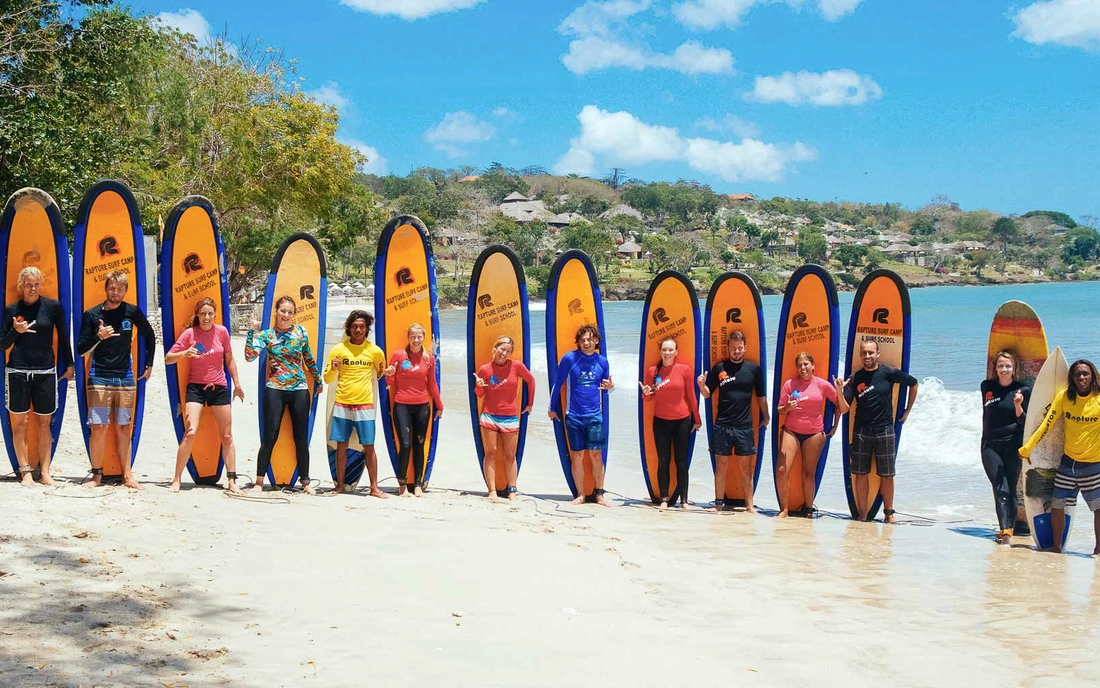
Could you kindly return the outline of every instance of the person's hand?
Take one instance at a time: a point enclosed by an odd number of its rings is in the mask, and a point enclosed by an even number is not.
[[[195,345],[193,345],[183,352],[183,356],[187,358],[199,358],[204,354],[197,349]]]
[[[75,368],[73,366],[69,366],[61,376],[60,379],[64,380],[69,381],[74,379],[75,372]]]
[[[238,382],[234,382],[233,397],[243,402],[245,398],[245,393],[243,388]]]
[[[434,418],[437,420],[441,419],[441,418],[443,414],[443,409],[438,409],[435,411]]]
[[[698,423],[694,423],[693,427],[691,432],[695,432],[699,430],[702,424]]]
[[[119,333],[115,332],[112,326],[104,324],[101,319],[98,324],[98,328],[97,335],[100,340],[105,340],[105,339],[119,336]]]
[[[907,409],[900,417],[898,420],[902,423],[906,422],[907,418],[909,414],[909,410]]]
[[[764,417],[760,422],[760,427],[763,428],[767,427],[770,421],[770,418],[766,417]]]
[[[639,386],[644,396],[649,396],[653,394],[654,390],[652,386],[644,384],[639,380]]]
[[[606,380],[602,380],[600,383],[599,388],[604,391],[610,391],[614,388],[614,384],[610,376]]]
[[[846,380],[834,377],[833,382],[835,388],[838,393],[838,395],[842,393],[844,388],[849,384],[850,378]]]
[[[787,411],[799,408],[799,401],[793,397],[782,407]]]
[[[388,377],[393,376],[396,372],[396,368],[394,365],[390,365],[384,369],[384,375]]]
[[[18,334],[33,333],[37,332],[33,329],[37,321],[32,321],[28,324],[21,316],[16,318],[13,323],[14,328]]]
[[[559,420],[558,414],[554,411],[549,409],[548,413],[548,417],[552,420],[556,421]]]
[[[522,410],[522,414],[530,414],[532,410],[532,405],[528,406]]]
[[[488,386],[485,380],[481,378],[476,372],[473,376],[475,382],[475,386],[480,388],[484,388]]]
[[[1018,407],[1022,407],[1022,405],[1024,398],[1023,391],[1017,390],[1014,396],[1013,400],[1014,404]]]
[[[153,370],[153,366],[149,365],[141,376],[140,379],[146,380],[150,379]]]
[[[341,365],[341,357],[336,357],[330,360],[330,369],[334,371],[338,371]]]
[[[324,384],[318,381],[314,385],[314,396],[320,395],[323,390]]]
[[[262,328],[262,323],[258,320],[252,320],[249,324],[249,329],[256,331],[260,331]]]
[[[696,379],[697,384],[700,388],[704,388],[706,383],[707,375],[705,374],[700,374]]]

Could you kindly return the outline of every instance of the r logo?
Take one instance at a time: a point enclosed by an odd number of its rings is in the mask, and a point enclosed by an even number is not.
[[[741,316],[741,308],[732,308],[726,311],[726,321],[734,323],[742,323]]]
[[[493,305],[490,294],[482,294],[477,299],[477,303],[481,309],[491,308]]]
[[[112,236],[107,236],[99,241],[97,246],[101,259],[109,255],[118,255],[120,252],[116,238]]]
[[[414,280],[410,268],[404,267],[397,270],[394,275],[394,279],[397,286],[400,287],[413,284]]]
[[[36,244],[31,251],[25,253],[23,256],[22,266],[25,267],[38,265],[41,260],[41,255]]]
[[[203,269],[203,265],[199,256],[197,253],[191,253],[184,257],[182,262],[182,266],[186,274],[190,275],[193,272],[200,271]]]
[[[661,323],[669,321],[669,318],[666,314],[666,310],[662,308],[658,308],[653,311],[652,316],[653,321],[655,325],[660,325]]]
[[[808,327],[807,317],[804,312],[800,312],[793,315],[791,319],[791,322],[794,329],[800,329]]]
[[[584,312],[582,305],[581,299],[574,299],[569,302],[568,307],[568,311],[570,315],[580,314]]]
[[[313,285],[304,285],[300,287],[300,300],[314,300],[314,289]]]
[[[889,310],[885,308],[878,308],[873,311],[872,318],[872,322],[886,324],[888,324]]]

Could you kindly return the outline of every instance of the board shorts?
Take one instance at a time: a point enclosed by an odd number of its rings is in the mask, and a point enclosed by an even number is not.
[[[710,451],[717,456],[750,456],[757,454],[756,441],[756,431],[751,427],[731,427],[719,425],[713,425],[710,435]]]
[[[373,404],[365,404],[353,405],[336,403],[333,408],[331,424],[329,432],[329,441],[340,443],[349,442],[353,430],[355,431],[360,445],[373,445],[375,441],[375,414]]]
[[[565,425],[570,451],[595,450],[605,450],[607,443],[607,434],[602,412],[597,414],[588,415],[566,414]]]
[[[1063,508],[1075,506],[1078,492],[1082,494],[1091,512],[1100,511],[1100,462],[1087,462],[1077,461],[1063,455],[1055,478],[1051,504],[1051,508]]]
[[[214,385],[212,384],[204,385],[200,383],[189,383],[186,388],[185,403],[196,403],[206,406],[227,406],[231,404],[231,399],[227,385]]]
[[[87,384],[87,401],[89,412],[87,425],[107,425],[111,423],[113,410],[113,420],[117,425],[124,426],[131,424],[137,389],[135,379],[131,376],[125,378],[89,376]]]
[[[479,419],[479,426],[483,428],[505,434],[518,433],[520,426],[520,421],[519,416],[499,415],[485,413],[481,413]]]
[[[850,472],[854,475],[869,475],[871,468],[872,454],[876,462],[876,472],[879,477],[886,478],[894,478],[896,470],[896,437],[893,427],[882,430],[868,428],[855,431],[849,456],[850,462]]]
[[[6,395],[6,408],[11,414],[22,415],[28,414],[33,406],[35,415],[47,416],[53,414],[57,408],[57,377],[55,369],[43,370],[28,370],[6,369],[5,391]]]

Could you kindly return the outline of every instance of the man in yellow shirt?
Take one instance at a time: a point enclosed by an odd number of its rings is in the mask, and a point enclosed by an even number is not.
[[[1067,388],[1056,395],[1042,423],[1019,451],[1021,457],[1028,458],[1035,447],[1050,429],[1059,415],[1063,417],[1065,429],[1065,439],[1062,459],[1055,478],[1051,507],[1051,524],[1054,537],[1052,551],[1061,552],[1066,506],[1075,506],[1078,492],[1082,494],[1094,516],[1095,545],[1093,555],[1100,554],[1100,377],[1095,366],[1089,360],[1081,359],[1070,365]]]
[[[347,338],[332,348],[325,365],[324,382],[331,385],[337,379],[329,440],[336,443],[336,495],[343,492],[348,459],[348,449],[351,432],[355,431],[363,448],[364,460],[370,483],[370,495],[380,498],[387,496],[377,486],[377,458],[374,450],[375,428],[375,415],[373,403],[373,387],[375,379],[381,376],[386,366],[385,354],[378,347],[366,339],[375,318],[364,310],[353,310],[346,319],[344,328]]]

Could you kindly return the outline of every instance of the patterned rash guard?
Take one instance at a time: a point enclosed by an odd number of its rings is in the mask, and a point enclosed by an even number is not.
[[[317,382],[322,378],[313,355],[306,330],[301,325],[296,325],[282,332],[272,329],[268,329],[258,332],[248,331],[245,347],[245,361],[254,361],[265,348],[267,352],[270,372],[266,384],[268,388],[290,391],[309,389],[305,373],[307,368]]]

